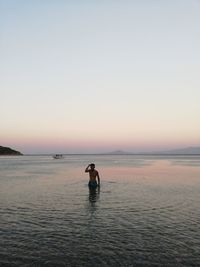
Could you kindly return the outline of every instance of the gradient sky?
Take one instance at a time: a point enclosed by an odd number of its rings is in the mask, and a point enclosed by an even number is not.
[[[0,0],[0,145],[13,147],[24,153],[82,153],[105,152],[119,149],[136,152],[158,150],[200,145],[200,0],[194,0],[112,0],[105,1],[57,0]]]

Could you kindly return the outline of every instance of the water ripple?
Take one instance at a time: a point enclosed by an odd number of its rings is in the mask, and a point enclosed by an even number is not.
[[[47,158],[43,158],[41,162],[34,158],[30,163],[27,159],[23,163],[17,160],[17,167],[9,166],[10,175],[14,178],[10,180],[1,179],[0,196],[0,248],[0,266],[19,267],[42,266],[99,267],[115,266],[124,267],[151,266],[183,267],[198,266],[200,261],[199,251],[200,243],[199,221],[200,216],[199,205],[200,183],[196,180],[196,184],[188,186],[184,183],[174,185],[173,178],[167,185],[159,183],[155,180],[151,183],[139,177],[126,180],[114,178],[119,174],[113,168],[114,176],[103,182],[100,191],[90,192],[87,185],[87,181],[77,178],[73,180],[71,174],[76,164],[85,161],[74,156],[70,159],[73,164],[66,162],[61,164],[51,161]],[[63,176],[58,173],[56,177],[52,176],[44,177],[44,173],[48,174],[48,169],[60,167],[64,168],[64,163],[68,164],[66,170],[70,175]],[[128,158],[128,168],[132,164],[133,158]],[[30,182],[30,177],[24,174],[34,172]],[[172,168],[176,165],[166,165],[165,168]],[[143,166],[149,167],[149,162],[144,162]],[[186,172],[185,166],[181,174]],[[80,177],[75,170],[76,177]],[[20,179],[21,168],[23,173]],[[148,172],[143,176],[148,177]],[[16,179],[13,177],[16,171]]]

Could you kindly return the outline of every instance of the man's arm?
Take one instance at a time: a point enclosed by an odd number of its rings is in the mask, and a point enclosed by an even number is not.
[[[97,178],[99,187],[100,185],[100,177],[98,171],[97,173]]]
[[[90,164],[86,167],[85,172],[89,172],[89,170]]]

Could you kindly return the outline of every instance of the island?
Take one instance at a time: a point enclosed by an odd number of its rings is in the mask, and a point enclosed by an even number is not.
[[[113,152],[104,153],[107,155],[200,155],[200,146],[196,147],[187,147],[178,149],[168,150],[160,151],[142,152],[129,152],[121,150],[111,151]]]
[[[10,156],[16,156],[23,155],[21,152],[14,150],[8,147],[6,147],[0,146],[0,155],[8,156],[12,155]]]

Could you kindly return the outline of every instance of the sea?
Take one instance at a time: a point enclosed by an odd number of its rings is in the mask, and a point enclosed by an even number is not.
[[[109,266],[130,267],[138,266],[151,267],[157,266],[176,267],[196,267],[200,266],[200,155],[66,155],[61,159],[53,159],[52,155],[39,156],[18,156],[0,157],[0,266],[17,267],[65,267],[105,267]],[[88,190],[88,173],[85,173],[85,169],[89,163],[95,163],[101,179],[101,186],[95,190]]]

